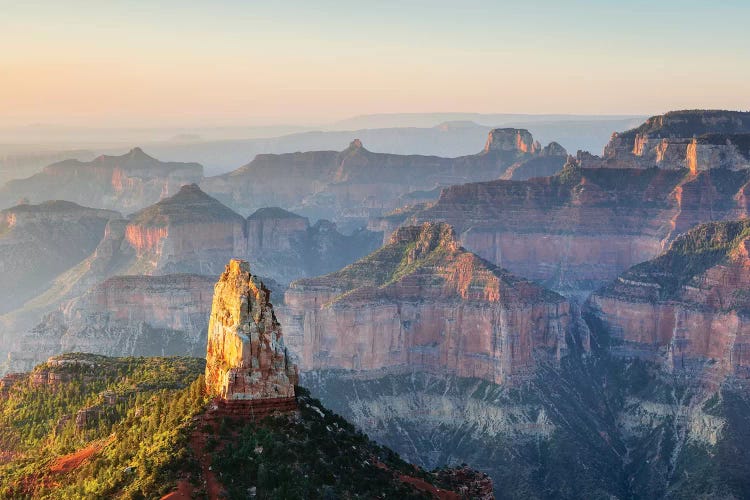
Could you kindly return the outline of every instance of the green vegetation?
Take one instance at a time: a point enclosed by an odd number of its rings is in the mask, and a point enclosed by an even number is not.
[[[694,278],[727,258],[730,252],[736,249],[741,242],[750,236],[750,218],[737,221],[702,224],[677,238],[671,245],[669,250],[656,259],[632,267],[623,277],[640,282],[651,282],[660,285],[659,298],[664,299],[675,298],[679,291]]]
[[[203,395],[204,360],[191,358],[109,358],[93,355],[70,354],[56,357],[57,363],[40,365],[29,376],[12,387],[6,398],[0,397],[0,448],[9,454],[11,460],[0,465],[0,497],[95,498],[115,497],[148,498],[163,495],[174,487],[178,472],[192,467],[186,440],[192,416],[201,411],[206,401]],[[59,463],[60,458],[84,450],[91,446],[96,452],[81,464],[52,474],[49,467]],[[87,422],[76,423],[76,415],[83,409],[89,409]]]
[[[226,444],[214,461],[214,468],[221,476],[230,498],[243,498],[251,488],[256,488],[258,498],[429,498],[397,478],[401,474],[411,476],[441,487],[437,475],[418,469],[402,460],[392,451],[377,445],[342,418],[326,409],[319,401],[311,398],[306,390],[297,388],[300,412],[299,418],[284,416],[266,418],[261,425],[249,424],[234,433],[230,433],[231,426],[225,425],[219,430],[217,440]]]

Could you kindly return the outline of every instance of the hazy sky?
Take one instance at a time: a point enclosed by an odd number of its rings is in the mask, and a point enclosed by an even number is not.
[[[247,125],[265,123],[322,123],[362,113],[448,111],[544,113],[620,113],[651,114],[678,108],[750,109],[750,0],[696,1],[688,0],[506,1],[452,0],[378,1],[274,0],[151,1],[0,0],[0,125],[19,125],[38,122],[85,125]]]

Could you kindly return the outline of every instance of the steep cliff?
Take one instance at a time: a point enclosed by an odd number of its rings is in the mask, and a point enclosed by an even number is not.
[[[43,320],[22,338],[19,347],[12,355],[15,370],[28,370],[48,357],[63,352],[86,352],[106,355],[135,356],[202,355],[205,350],[208,318],[215,279],[209,277],[193,275],[168,275],[164,276],[115,276],[94,287],[80,297],[64,304],[57,310],[45,316]]]
[[[750,374],[750,220],[701,225],[676,239],[665,253],[655,259],[633,267],[591,296],[587,307],[609,334],[607,339],[613,351],[622,356],[638,356],[659,362],[669,370],[684,370],[719,382],[728,376],[746,379]]]
[[[125,239],[135,250],[137,258],[145,269],[152,267],[151,272],[194,272],[202,274],[218,274],[221,263],[236,255],[244,256],[247,252],[246,230],[244,218],[201,191],[196,184],[182,186],[178,193],[134,214],[125,230]]]
[[[289,344],[299,355],[302,369],[392,370],[399,371],[417,369],[481,378],[498,383],[527,375],[540,360],[557,363],[566,347],[564,338],[571,324],[569,306],[563,298],[525,280],[515,277],[459,247],[451,227],[442,223],[400,228],[386,246],[336,273],[294,282],[285,294],[284,325]]]
[[[206,373],[205,378],[208,393],[230,400],[243,399],[294,398],[294,388],[298,380],[297,367],[289,360],[280,327],[269,299],[270,291],[254,276],[250,274],[248,262],[232,259],[216,284],[209,323]]]
[[[22,197],[35,202],[57,199],[62,199],[89,206],[128,212],[147,206],[175,193],[182,185],[200,181],[203,176],[202,166],[196,163],[162,162],[145,154],[140,148],[135,148],[121,156],[100,156],[89,162],[66,160],[47,166],[43,171],[28,178],[10,181],[0,189],[0,207],[5,206]]]
[[[399,198],[413,191],[428,191],[437,187],[470,181],[495,179],[502,175],[511,164],[541,155],[541,146],[535,142],[528,131],[520,129],[497,129],[490,132],[485,149],[478,154],[453,158],[444,158],[432,156],[383,154],[369,151],[356,139],[342,152],[324,151],[275,155],[259,155],[249,164],[228,174],[206,179],[201,185],[208,192],[241,212],[249,212],[261,207],[279,205],[314,218],[327,218],[351,228],[361,226],[370,216],[378,216],[399,206]]]
[[[687,169],[693,172],[718,168],[737,170],[750,167],[750,112],[742,112],[711,110],[688,110],[671,112],[652,117],[639,127],[620,133],[614,133],[601,158],[583,155],[578,157],[589,165],[613,168],[648,168],[654,166],[669,169]]]
[[[442,221],[454,226],[462,245],[486,259],[515,273],[541,282],[551,288],[568,293],[586,293],[607,282],[632,265],[656,257],[680,233],[702,222],[742,217],[748,214],[747,187],[750,180],[750,170],[715,169],[692,174],[687,170],[582,168],[569,163],[561,173],[551,177],[517,181],[502,180],[444,188],[436,204],[408,215],[403,224],[410,224],[428,221]]]

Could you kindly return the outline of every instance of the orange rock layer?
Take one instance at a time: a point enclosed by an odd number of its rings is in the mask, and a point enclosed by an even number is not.
[[[250,274],[248,262],[232,259],[216,285],[209,324],[206,375],[206,383],[209,393],[226,399],[294,398],[294,387],[298,379],[296,366],[290,362],[282,337],[281,329],[269,300],[270,292],[258,279]]]
[[[294,282],[286,293],[283,319],[288,341],[299,355],[302,369],[396,370],[421,369],[479,378],[499,383],[529,374],[540,359],[556,363],[566,348],[565,335],[570,329],[570,308],[565,299],[528,281],[517,278],[459,247],[451,228],[444,224],[425,224],[420,227],[401,228],[384,248],[335,274]]]

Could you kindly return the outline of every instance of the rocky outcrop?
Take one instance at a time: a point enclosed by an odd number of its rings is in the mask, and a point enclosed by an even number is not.
[[[203,176],[203,167],[196,163],[162,162],[145,154],[139,147],[121,156],[100,156],[89,162],[67,160],[50,165],[41,172],[26,179],[12,180],[0,189],[0,206],[5,206],[23,196],[33,202],[62,199],[93,207],[129,212],[145,207],[175,193],[182,185],[200,181]]]
[[[23,204],[0,212],[0,282],[4,285],[0,290],[0,314],[18,306],[35,294],[41,292],[56,276],[85,259],[94,249],[102,238],[108,221],[121,216],[117,212],[87,208],[65,201],[55,201],[35,205]]]
[[[691,174],[688,170],[580,168],[570,163],[557,176],[519,181],[502,180],[444,188],[437,203],[407,217],[403,224],[439,221],[453,225],[463,246],[482,257],[517,274],[542,282],[546,286],[562,292],[583,295],[615,278],[629,266],[658,256],[677,235],[702,222],[734,219],[748,214],[747,192],[750,170],[715,169]]]
[[[734,170],[750,168],[750,112],[743,112],[704,110],[676,111],[652,117],[639,127],[622,133],[614,133],[601,158],[579,153],[578,161],[583,165],[613,168],[645,168],[656,167],[668,169],[686,169],[692,172],[721,168]]]
[[[460,247],[450,225],[428,224],[398,229],[386,246],[336,273],[294,282],[285,294],[284,327],[289,345],[298,353],[302,369],[338,369],[372,371],[425,370],[479,378],[499,383],[529,374],[539,361],[556,364],[566,349],[565,338],[571,323],[569,305],[562,297],[496,267]]]
[[[344,226],[347,230],[364,225],[369,217],[379,216],[401,205],[401,197],[415,191],[429,191],[438,187],[464,182],[499,178],[512,164],[542,155],[541,147],[526,130],[512,129],[497,129],[490,132],[485,149],[478,154],[453,158],[429,156],[384,154],[368,151],[359,140],[354,140],[344,152],[323,151],[277,155],[259,155],[249,164],[228,174],[206,179],[201,185],[206,191],[240,212],[250,212],[264,206],[279,205],[313,218],[328,218]]]
[[[750,219],[738,221],[701,225],[676,239],[665,253],[655,259],[635,266],[592,295],[588,304],[589,312],[599,321],[609,337],[612,351],[620,356],[641,357],[658,363],[670,371],[687,371],[720,382],[728,376],[750,379]]]
[[[215,287],[209,326],[206,372],[206,385],[208,393],[229,400],[246,400],[295,397],[294,387],[298,380],[297,367],[290,361],[283,341],[281,329],[270,301],[270,291],[254,276],[250,274],[248,262],[232,259]]]

